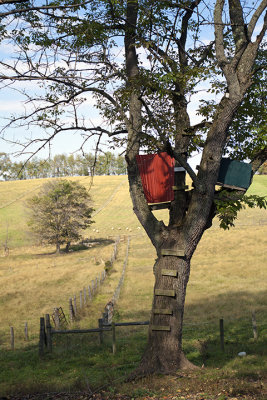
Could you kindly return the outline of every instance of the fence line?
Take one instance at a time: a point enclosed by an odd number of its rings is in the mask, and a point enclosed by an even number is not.
[[[112,330],[113,344],[113,351],[115,352],[116,347],[115,342],[115,326],[149,325],[149,321],[141,322],[117,323],[111,323],[115,305],[118,300],[124,280],[126,268],[128,264],[128,260],[130,243],[130,237],[128,237],[125,260],[124,261],[121,277],[113,295],[111,300],[105,308],[105,312],[103,314],[103,318],[98,319],[98,328],[86,329],[74,329],[62,330],[60,325],[60,312],[58,308],[55,309],[52,317],[54,321],[56,329],[52,329],[49,314],[46,314],[46,325],[45,329],[49,333],[43,332],[43,318],[40,319],[40,341],[44,342],[39,344],[39,354],[43,356],[44,352],[45,346],[52,352],[52,336],[58,334],[96,333],[95,332],[99,333],[99,343],[103,344],[103,332]],[[118,245],[120,238],[118,238],[114,246],[114,251],[110,261],[113,264],[117,257]],[[92,292],[90,289],[90,293],[94,293],[98,283],[103,282],[105,276],[92,281]],[[69,300],[69,307],[70,321],[72,321],[75,317],[74,309],[72,303],[72,297]],[[80,307],[82,308],[83,301],[86,304],[86,291],[84,287],[84,291],[80,291]],[[62,308],[61,311],[63,313]]]
[[[121,288],[124,282],[126,268],[128,264],[129,251],[130,245],[131,237],[128,237],[126,252],[125,260],[124,261],[122,273],[118,284],[111,299],[107,304],[105,307],[103,315],[103,322],[104,324],[108,323],[112,323],[112,320],[115,306],[119,298]]]
[[[52,339],[53,335],[64,334],[78,334],[99,333],[99,343],[101,346],[104,342],[104,332],[112,332],[112,351],[114,355],[116,352],[116,327],[149,326],[149,321],[114,322],[110,323],[104,323],[103,319],[98,320],[99,324],[98,328],[86,329],[55,330],[51,328],[50,320],[50,316],[47,314],[45,319],[46,323],[44,328],[44,318],[40,318],[40,340],[43,343],[39,343],[39,352],[40,356],[44,355],[45,351],[52,352]],[[225,350],[225,337],[229,337],[225,332],[224,318],[219,319],[218,331],[217,329],[219,345],[222,352],[226,351]],[[258,331],[256,338],[254,331],[256,323],[255,314],[256,313],[252,313],[252,331],[254,336],[254,340],[258,340]],[[198,323],[198,327],[200,326]],[[186,324],[184,327],[186,328]]]
[[[113,336],[116,333],[112,330],[116,327],[133,326],[144,326],[149,325],[149,321],[127,322],[116,322],[113,329],[113,322],[108,322],[104,319],[102,323],[101,327],[90,329],[83,329],[81,330],[77,329],[73,332],[74,330],[55,329],[53,330],[50,324],[50,318],[49,314],[46,314],[46,318],[49,317],[50,333],[50,337],[54,334],[67,333],[85,333],[105,331],[112,331]],[[246,327],[242,328],[244,330],[250,330],[250,326],[253,336],[254,340],[257,341],[259,337],[259,328],[261,332],[267,325],[267,322],[256,320],[256,314],[254,310],[251,315],[251,320],[250,324],[248,318],[244,319],[240,319],[228,318],[223,320],[224,331],[228,329],[228,324],[235,322],[246,322],[247,323]],[[206,327],[210,324],[211,329],[214,329],[216,322],[215,320],[209,322],[193,323],[185,321],[183,325],[184,331],[185,334],[189,332],[199,330],[200,327]],[[13,350],[15,349],[15,331],[13,327],[10,327],[10,349]],[[28,323],[25,321],[24,328],[25,341],[29,341],[28,327]],[[48,336],[47,329],[45,330],[46,336],[44,335],[48,341],[47,334]],[[47,325],[47,321],[45,318],[45,328]]]
[[[124,282],[126,269],[128,262],[129,252],[131,237],[128,238],[126,253],[121,276],[118,284],[110,301],[106,306],[102,318],[98,320],[98,328],[86,329],[74,329],[66,330],[62,329],[62,322],[60,318],[59,308],[55,308],[53,315],[53,319],[55,324],[56,330],[52,329],[50,322],[50,318],[49,314],[46,314],[46,318],[40,318],[39,355],[44,354],[45,350],[52,351],[52,335],[59,334],[92,333],[94,332],[99,333],[99,343],[103,344],[103,333],[106,331],[112,331],[112,343],[113,353],[116,353],[116,339],[115,328],[118,327],[142,326],[149,325],[149,321],[127,322],[112,322],[115,305],[119,298],[121,288]],[[88,299],[91,300],[100,286],[104,281],[106,277],[105,269],[101,274],[92,281],[92,287],[88,286]],[[255,312],[254,310],[251,317],[252,329],[254,340],[258,340],[258,328],[267,324],[265,323],[257,323]],[[75,294],[72,303],[72,298],[69,298],[69,318],[71,324],[77,314],[76,295]],[[214,321],[198,323],[191,323],[184,320],[184,327],[186,330],[191,327],[192,330],[201,325],[214,325]],[[219,327],[220,337],[220,342],[221,350],[224,351],[224,320],[220,319]],[[112,255],[110,261],[112,266],[117,257],[118,249],[118,245],[120,241],[120,237],[118,237],[115,243]],[[87,292],[85,286],[81,292],[80,290],[80,306],[81,308],[86,305],[87,299]],[[14,328],[10,326],[10,346],[13,351],[15,347]],[[28,332],[28,324],[26,321],[24,327],[25,340],[29,341]],[[234,318],[228,318],[227,322],[239,320]]]
[[[98,290],[105,280],[106,276],[106,269],[111,269],[114,263],[117,258],[118,252],[118,245],[120,241],[120,236],[118,236],[114,244],[113,251],[108,264],[102,272],[95,278],[91,282],[91,286],[83,287],[83,289],[79,291],[79,310],[81,310],[86,306],[87,302],[90,302],[96,294]],[[68,307],[69,315],[69,322],[73,323],[78,314],[77,305],[76,294],[72,297],[69,297]],[[62,322],[58,310],[61,310],[64,319],[66,319],[63,311],[61,307],[55,307],[52,316],[55,323],[56,328],[60,329]]]
[[[92,301],[98,290],[105,280],[106,276],[106,268],[92,281],[91,287],[89,285],[79,292],[80,308],[81,310],[87,303],[87,297],[88,301]],[[67,325],[67,321],[64,313],[62,307],[55,307],[52,316],[56,329],[59,330],[63,325]],[[70,323],[73,323],[78,314],[76,295],[74,295],[72,300],[72,297],[70,297],[68,302],[69,320]],[[118,247],[120,240],[120,236],[118,236],[114,244],[113,251],[109,262],[108,269],[112,268],[113,264],[117,258],[118,252]],[[15,348],[15,341],[14,328],[10,326],[10,347],[13,351]],[[27,341],[29,340],[28,331],[28,322],[25,322],[24,326],[24,330],[25,340]],[[43,327],[40,331],[40,335],[46,337],[44,333],[43,334]],[[44,351],[39,349],[39,353]],[[87,295],[87,289],[88,291],[88,298]],[[39,339],[39,341],[43,339]]]

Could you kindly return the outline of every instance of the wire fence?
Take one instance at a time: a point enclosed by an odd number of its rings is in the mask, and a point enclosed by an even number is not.
[[[49,315],[45,325],[43,320],[40,325],[40,338],[39,353],[41,357],[47,352],[56,351],[56,355],[64,354],[64,347],[68,353],[73,351],[77,354],[83,352],[86,348],[89,353],[95,350],[97,345],[109,347],[110,351],[114,354],[118,351],[125,351],[122,349],[137,345],[144,346],[147,340],[149,321],[134,321],[105,323],[101,322],[97,328],[80,330],[81,329],[73,330],[58,331],[52,330],[49,324]],[[208,322],[199,321],[198,323],[192,323],[185,321],[183,329],[183,336],[185,344],[191,341],[198,341],[200,347],[205,347],[208,342],[217,343],[216,345],[223,353],[226,345],[242,344],[245,349],[252,339],[254,343],[263,338],[267,325],[266,319],[259,319],[253,311],[252,316],[241,319],[221,319]]]
[[[85,308],[87,304],[93,301],[93,300],[100,291],[101,286],[103,285],[105,280],[107,276],[107,270],[110,270],[117,258],[118,252],[118,248],[120,241],[120,235],[115,240],[112,253],[108,264],[100,274],[91,280],[90,284],[86,285],[80,290],[78,295],[74,294],[74,297],[69,297],[68,304],[68,314],[64,312],[63,308],[59,306],[54,308],[53,312],[51,315],[52,320],[57,330],[64,327],[65,329],[70,324],[72,324],[79,315],[81,310]],[[27,343],[32,340],[36,338],[36,335],[29,335],[29,331],[31,327],[28,326],[28,321],[24,322],[24,327],[20,330],[15,330],[14,326],[10,326],[10,332],[9,337],[1,337],[1,343],[10,341],[10,349],[13,350],[15,349],[15,337],[21,341],[22,338]]]

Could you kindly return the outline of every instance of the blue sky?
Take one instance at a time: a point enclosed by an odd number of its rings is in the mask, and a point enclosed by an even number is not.
[[[51,156],[64,153],[68,154],[78,150],[84,139],[78,134],[71,132],[59,133],[53,141],[52,146],[47,148],[39,153],[38,157],[47,158],[50,152]],[[23,96],[17,91],[6,88],[0,90],[0,127],[6,123],[6,119],[9,115],[14,113],[18,115],[24,112]],[[44,131],[36,126],[30,128],[22,127],[7,129],[4,134],[5,138],[11,141],[15,141],[21,138],[33,138],[45,135]],[[196,109],[198,108],[199,100],[205,98],[213,98],[218,102],[221,96],[209,95],[205,94],[206,84],[204,81],[199,87],[201,91],[193,97],[191,102],[188,108],[192,124],[200,122],[200,118],[196,114]],[[86,119],[91,120],[95,126],[103,126],[103,121],[96,108],[93,107],[93,101],[91,97],[85,106],[83,106],[83,113]],[[20,148],[15,145],[5,141],[0,138],[0,150],[13,156]],[[16,88],[25,90],[28,94],[39,93],[40,91],[35,83],[18,82]],[[0,48],[0,58],[9,58],[13,56],[13,48],[4,44]],[[94,150],[96,140],[92,139],[84,146],[84,151],[89,152]],[[207,25],[205,32],[206,41],[213,40],[213,30]],[[192,166],[199,163],[199,157],[194,157],[191,162]],[[28,157],[27,153],[17,159],[24,159]],[[108,146],[103,143],[103,150],[108,150]],[[117,149],[118,155],[123,149]]]
[[[54,140],[51,147],[47,147],[45,151],[41,151],[38,156],[44,158],[49,156],[49,151],[52,156],[56,154],[64,153],[69,154],[79,149],[84,139],[78,134],[71,132],[66,133],[59,133]],[[19,92],[6,88],[0,90],[0,126],[4,126],[6,122],[6,118],[11,114],[19,115],[24,112],[23,97]],[[12,128],[5,130],[4,137],[9,140],[15,142],[21,138],[33,138],[42,136],[46,134],[44,131],[36,126],[27,128],[25,127]],[[83,116],[93,122],[93,126],[103,126],[103,121],[97,109],[93,107],[93,102],[91,98],[88,105],[83,106]],[[5,141],[0,138],[1,151],[8,153],[13,157],[21,148],[11,143]],[[203,97],[204,91],[195,97],[189,106],[190,117],[193,123],[197,123],[201,120],[197,117],[195,111],[197,107],[199,96]],[[36,84],[29,82],[19,82],[16,87],[24,90],[29,94],[40,93]],[[13,55],[14,49],[8,45],[2,44],[0,48],[0,58],[5,58],[10,59]],[[92,139],[85,145],[84,150],[85,152],[93,151],[95,147],[96,139]],[[124,53],[122,38],[117,41],[118,46],[117,51],[122,62]],[[205,29],[208,40],[212,40],[212,31],[208,25]],[[146,55],[140,57],[144,63],[148,62]],[[28,154],[24,154],[18,159],[24,159],[28,157]],[[103,150],[108,150],[108,146],[103,143]],[[120,153],[123,149],[119,148],[116,153]],[[204,12],[201,8],[199,12]]]

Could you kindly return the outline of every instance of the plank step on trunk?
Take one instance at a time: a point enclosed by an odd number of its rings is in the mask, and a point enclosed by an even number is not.
[[[155,295],[158,296],[162,296],[175,297],[175,290],[169,290],[159,289],[155,289]]]
[[[156,314],[171,315],[173,315],[173,311],[170,309],[155,309],[154,308],[153,313]]]
[[[162,326],[152,325],[152,327],[151,327],[153,331],[169,331],[171,330],[170,326]]]
[[[166,276],[177,277],[178,272],[176,270],[162,269],[161,271],[161,275]]]
[[[185,251],[181,249],[162,249],[161,251],[161,255],[164,256],[171,256],[184,257],[185,255]]]

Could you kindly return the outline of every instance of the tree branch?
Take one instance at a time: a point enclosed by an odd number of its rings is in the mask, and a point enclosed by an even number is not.
[[[246,26],[244,22],[243,14],[243,10],[239,0],[229,0],[229,11],[231,23],[231,26],[235,43],[236,48],[236,52],[238,52],[245,46],[248,41],[247,35],[246,32]]]
[[[185,43],[186,45],[188,26],[189,20],[191,17],[195,8],[198,6],[201,1],[202,0],[196,0],[192,2],[192,3],[185,13],[182,19],[182,23],[180,40],[182,48],[185,48]]]
[[[0,0],[0,5],[10,4],[23,3],[27,1],[25,0]]]
[[[262,1],[259,6],[256,10],[251,19],[248,25],[247,33],[248,35],[249,40],[251,40],[251,37],[255,28],[257,22],[264,10],[267,6],[267,0],[262,0]]]
[[[264,19],[264,23],[261,31],[259,35],[257,35],[257,41],[259,44],[262,40],[266,32],[267,28],[267,13],[266,11]]]
[[[68,5],[61,6],[59,5],[53,5],[39,6],[29,7],[14,9],[9,11],[3,12],[0,13],[0,17],[3,17],[11,15],[25,13],[31,11],[52,10],[61,10],[77,8],[85,5],[90,4],[91,0],[87,1],[83,2],[85,3],[80,3]],[[24,1],[20,0],[0,0],[0,5],[5,4],[20,3],[24,3]]]
[[[267,159],[267,147],[265,147],[265,148],[261,150],[257,153],[256,153],[251,161],[252,168],[254,175],[260,167]]]
[[[193,135],[200,129],[204,128],[211,125],[211,122],[205,121],[203,121],[199,123],[190,127],[191,128],[187,128],[186,131],[187,132]]]
[[[224,38],[223,33],[224,25],[222,19],[222,15],[224,4],[224,0],[217,0],[215,5],[214,14],[214,19],[215,41],[215,47],[217,59],[220,66],[224,66],[224,65],[229,63],[224,51]]]

